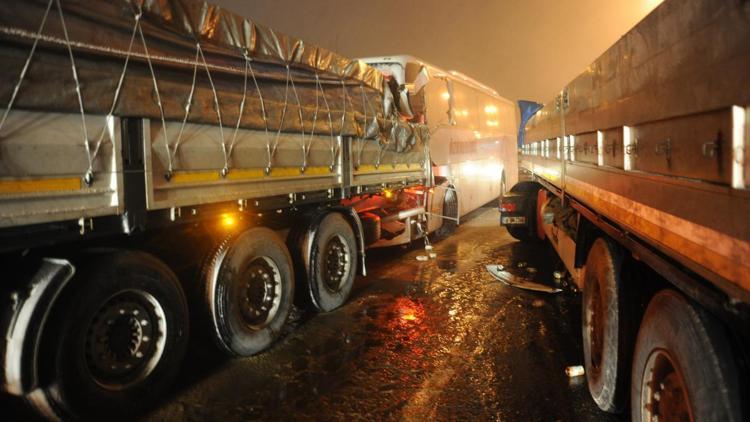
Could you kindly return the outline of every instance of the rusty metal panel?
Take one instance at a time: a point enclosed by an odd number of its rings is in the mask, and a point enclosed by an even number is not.
[[[601,144],[599,150],[601,157],[601,164],[618,168],[624,168],[623,134],[623,127],[618,127],[601,131]]]
[[[626,125],[631,125],[723,108],[734,105],[747,106],[750,102],[750,90],[746,89],[750,67],[750,7],[747,2],[732,0],[693,0],[689,1],[665,1],[611,47],[566,87],[569,106],[565,111],[565,125],[568,133],[579,133]]]
[[[586,133],[575,135],[575,143],[574,147],[575,161],[580,162],[585,162],[594,164],[598,164],[598,145],[597,132],[589,132]]]
[[[547,140],[548,144],[548,152],[547,157],[551,159],[558,160],[562,159],[561,158],[562,149],[560,136],[555,138],[549,139]]]
[[[596,166],[573,164],[567,165],[565,179],[566,191],[575,198],[621,225],[629,231],[651,241],[695,271],[714,279],[718,276],[743,289],[750,290],[750,263],[746,258],[750,252],[750,227],[747,223],[747,217],[750,213],[750,192],[742,190],[736,191],[734,195],[727,195],[726,187],[697,181]],[[730,284],[721,284],[721,288],[727,288]]]
[[[567,194],[615,222],[727,291],[750,290],[750,273],[746,258],[750,252],[748,216],[750,203],[750,165],[748,144],[750,91],[747,81],[750,74],[750,3],[733,0],[666,0],[562,90],[563,94],[545,108],[547,115],[539,116],[527,133],[531,142],[563,135],[563,155],[569,160],[565,168],[564,183]],[[563,112],[565,133],[549,135],[557,111]],[[552,177],[536,170],[535,174],[548,180]]]
[[[734,149],[734,162],[739,166],[738,173],[740,176],[735,187],[740,188],[746,187],[750,182],[750,152],[747,147],[750,146],[750,107],[747,108],[735,111],[740,116],[738,120],[744,120],[744,126],[741,122],[735,122],[735,130],[742,128],[741,133],[737,134],[733,137],[737,144]]]
[[[634,126],[632,130],[637,147],[637,154],[634,164],[635,170],[695,179],[731,185],[732,147],[732,109],[722,109],[722,110],[663,120]]]

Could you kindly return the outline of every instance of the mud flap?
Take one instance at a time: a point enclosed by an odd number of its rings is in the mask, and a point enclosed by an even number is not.
[[[10,301],[11,308],[0,329],[4,335],[2,355],[4,387],[9,394],[24,395],[35,389],[39,380],[38,367],[38,355],[42,339],[42,334],[50,311],[57,298],[65,286],[75,273],[75,268],[69,261],[62,259],[44,258],[38,270],[24,288],[11,293]]]

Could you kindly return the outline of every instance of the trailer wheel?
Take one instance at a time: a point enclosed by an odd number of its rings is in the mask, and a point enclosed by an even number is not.
[[[294,279],[291,258],[283,241],[271,230],[261,227],[254,227],[224,243],[218,248],[206,269],[206,304],[212,319],[215,337],[220,348],[231,355],[238,356],[251,356],[269,347],[278,336],[290,313],[294,294]]]
[[[333,212],[324,217],[315,233],[309,248],[303,246],[303,251],[309,259],[307,282],[313,306],[319,311],[328,312],[340,307],[348,298],[352,288],[356,273],[357,263],[357,245],[354,233],[350,225],[341,214]]]
[[[448,218],[443,219],[441,226],[437,229],[436,233],[438,237],[447,237],[453,234],[458,226],[456,220],[458,217],[458,200],[456,192],[453,187],[448,187],[446,190],[443,201],[443,216]]]
[[[50,382],[26,398],[43,415],[70,419],[101,417],[114,414],[133,414],[148,408],[170,387],[177,374],[186,349],[188,334],[188,316],[185,296],[174,273],[164,264],[153,256],[140,252],[118,252],[92,255],[91,265],[81,265],[81,271],[71,282],[53,311],[53,325],[44,331],[50,336],[44,350],[52,356],[42,365]]]
[[[689,302],[678,291],[664,290],[655,295],[649,303],[638,334],[634,356],[631,389],[631,405],[632,419],[638,421],[652,420],[737,421],[743,420],[739,392],[738,370],[722,325],[705,312]]]
[[[621,281],[622,254],[618,246],[605,238],[598,238],[591,247],[587,258],[584,278],[582,312],[582,332],[586,374],[590,393],[597,405],[604,411],[615,412],[622,410],[626,403],[628,388],[627,384],[630,365],[629,348],[632,339],[630,324],[631,308]]]

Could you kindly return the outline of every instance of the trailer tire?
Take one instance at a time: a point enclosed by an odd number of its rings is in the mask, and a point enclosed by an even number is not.
[[[204,271],[206,302],[213,325],[215,339],[220,349],[231,355],[244,357],[256,354],[268,348],[278,337],[291,311],[294,294],[294,278],[291,258],[286,246],[276,233],[265,227],[253,227],[223,243],[217,250]]]
[[[691,303],[681,294],[671,289],[659,291],[651,300],[644,315],[637,338],[634,355],[631,388],[631,405],[632,419],[636,421],[647,420],[650,416],[659,415],[659,420],[672,420],[665,413],[675,416],[692,416],[691,420],[732,421],[743,421],[739,391],[739,372],[728,340],[722,325],[706,312]]]
[[[584,276],[582,308],[582,332],[585,368],[590,394],[600,409],[609,412],[620,412],[627,404],[628,383],[630,364],[630,348],[633,330],[630,323],[632,318],[631,306],[621,279],[623,256],[620,247],[608,239],[599,237],[593,244],[588,254]]]
[[[114,415],[136,414],[150,407],[172,384],[177,375],[187,347],[188,331],[188,314],[186,300],[176,276],[164,263],[149,254],[132,251],[120,251],[93,255],[92,264],[84,265],[63,293],[50,319],[53,325],[45,330],[50,336],[45,346],[45,356],[51,356],[44,367],[48,381],[26,398],[42,415],[68,419],[107,417]]]
[[[313,240],[302,248],[304,254],[308,257],[307,274],[307,285],[312,304],[318,311],[329,312],[343,305],[349,297],[356,274],[357,264],[357,242],[352,228],[343,216],[336,212],[331,212],[324,217],[315,232]]]
[[[446,189],[443,201],[443,209],[442,216],[447,217],[451,219],[443,219],[441,226],[437,229],[436,234],[438,237],[443,238],[447,237],[453,234],[458,226],[456,220],[458,217],[458,198],[455,190],[451,185]]]

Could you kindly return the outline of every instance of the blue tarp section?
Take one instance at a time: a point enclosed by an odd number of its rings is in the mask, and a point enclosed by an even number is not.
[[[524,143],[525,127],[528,122],[539,110],[543,108],[543,104],[535,103],[537,102],[523,100],[519,100],[518,103],[520,110],[521,118],[519,127],[518,138],[518,147],[521,148]]]

